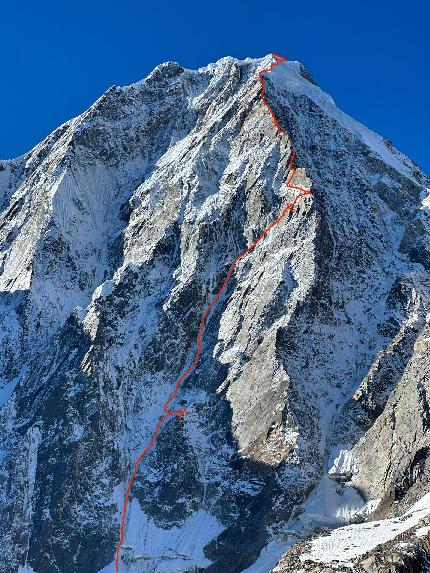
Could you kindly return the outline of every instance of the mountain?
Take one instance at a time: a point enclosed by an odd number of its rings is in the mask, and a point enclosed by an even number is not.
[[[299,62],[282,62],[264,75],[267,102],[285,133],[278,131],[260,95],[259,71],[269,68],[272,58],[238,60],[228,57],[195,71],[170,62],[158,66],[146,79],[128,87],[111,87],[88,111],[64,124],[22,158],[0,162],[0,314],[1,319],[0,407],[0,573],[113,573],[125,495],[136,459],[150,442],[176,384],[194,361],[201,318],[216,296],[232,264],[280,215],[299,193],[291,185],[309,190],[241,261],[206,319],[201,357],[169,406],[181,413],[164,422],[155,443],[138,464],[129,499],[119,563],[120,573],[266,573],[284,570],[294,558],[321,571],[319,556],[331,562],[319,545],[349,529],[380,521],[384,530],[396,519],[422,531],[430,509],[429,306],[430,266],[428,177],[390,143],[342,113]],[[359,534],[365,553],[398,541],[382,536],[371,548]],[[407,552],[399,544],[399,567],[407,566]],[[368,571],[389,571],[376,560]],[[419,539],[424,553],[428,530]],[[409,519],[410,512],[419,512],[419,520]]]

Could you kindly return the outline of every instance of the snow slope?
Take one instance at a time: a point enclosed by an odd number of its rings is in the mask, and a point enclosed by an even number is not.
[[[394,518],[353,525],[336,529],[329,535],[325,537],[320,537],[313,541],[310,552],[301,556],[301,561],[311,560],[317,562],[328,563],[333,562],[348,563],[354,558],[364,554],[394,538],[417,525],[422,519],[430,515],[430,492],[422,498],[401,517]],[[423,527],[417,530],[419,536],[423,533]]]

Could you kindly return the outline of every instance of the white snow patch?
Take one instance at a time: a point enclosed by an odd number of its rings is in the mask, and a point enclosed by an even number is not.
[[[292,540],[281,543],[277,543],[274,541],[270,543],[263,549],[255,562],[248,568],[241,573],[269,573],[276,565],[289,548],[298,541],[294,538],[290,538]]]
[[[19,566],[18,571],[17,573],[36,573],[33,569],[32,567],[27,564],[23,566]]]
[[[421,205],[422,203],[422,209],[429,209],[430,207],[430,188],[428,188],[424,190],[421,196],[422,198]]]
[[[333,480],[327,477],[323,477],[314,491],[307,500],[304,506],[304,512],[298,517],[304,526],[322,525],[329,527],[334,527],[350,523],[363,508],[365,504],[356,489],[347,484],[340,484]]]
[[[379,497],[378,499],[374,499],[370,500],[362,507],[360,511],[358,511],[355,517],[359,517],[363,519],[367,519],[368,516],[375,511],[378,506],[380,502],[380,501]]]
[[[325,113],[333,118],[343,127],[347,130],[354,133],[373,151],[387,164],[409,177],[413,177],[412,169],[412,165],[409,159],[394,148],[389,148],[383,138],[350,117],[339,109],[337,107],[332,97],[326,93],[317,86],[308,81],[301,75],[299,62],[293,61],[283,63],[272,70],[271,79],[278,89],[287,91],[289,93],[306,96],[317,104]]]
[[[107,280],[96,288],[93,295],[92,299],[93,301],[101,297],[105,297],[109,295],[112,291],[114,286],[114,281],[112,280]]]
[[[202,549],[225,528],[212,516],[203,510],[199,510],[185,520],[181,527],[173,527],[169,529],[160,528],[142,511],[137,500],[133,498],[129,507],[123,551],[131,552],[136,562],[130,565],[121,564],[124,573],[136,573],[142,571],[142,564],[145,563],[145,569],[154,573],[176,573],[196,567],[204,567],[212,563],[206,558]],[[97,573],[111,573],[114,569],[114,562],[112,562]]]
[[[80,306],[76,306],[74,310],[79,321],[82,322],[84,321],[86,316],[87,316],[88,311],[88,307],[84,309],[84,308]]]
[[[18,382],[18,378],[12,380],[1,388],[0,391],[0,407],[1,407],[8,401],[12,394]]]
[[[342,476],[351,477],[357,473],[357,465],[352,455],[349,450],[345,449],[341,449],[338,455],[334,460],[333,464],[328,471],[329,477]]]
[[[423,526],[425,527],[418,528],[415,532],[415,536],[419,538],[424,537],[430,532],[430,526]]]
[[[330,535],[315,539],[312,543],[310,552],[301,556],[301,561],[310,560],[316,562],[329,563],[335,561],[346,563],[358,556],[362,555],[380,545],[385,543],[418,524],[419,521],[430,514],[430,492],[419,501],[402,517],[351,525],[334,530]]]

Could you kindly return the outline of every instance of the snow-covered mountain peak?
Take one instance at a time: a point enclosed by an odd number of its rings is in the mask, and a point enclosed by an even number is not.
[[[189,407],[183,419],[166,422],[151,453],[142,460],[131,495],[120,567],[128,573],[148,571],[269,572],[274,560],[295,540],[311,535],[316,527],[342,525],[378,509],[381,520],[408,509],[427,490],[428,412],[429,220],[421,201],[429,181],[407,157],[340,111],[299,62],[284,62],[263,74],[268,102],[288,135],[280,136],[260,95],[259,71],[275,63],[271,55],[258,59],[225,58],[194,71],[169,61],[160,65],[143,80],[126,87],[112,86],[85,112],[59,128],[24,157],[0,163],[0,311],[2,350],[0,365],[0,418],[1,546],[5,548],[0,573],[31,568],[34,572],[111,573],[125,491],[135,459],[150,440],[164,403],[194,358],[200,318],[218,291],[232,262],[275,220],[296,195],[294,186],[312,190],[240,263],[205,324],[202,360],[181,388],[174,407]],[[293,181],[290,162],[293,145],[297,150]]]

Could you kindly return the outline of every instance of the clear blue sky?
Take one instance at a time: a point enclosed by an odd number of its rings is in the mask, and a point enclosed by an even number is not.
[[[298,0],[294,1],[218,0],[211,2],[127,0],[22,1],[16,2],[9,0],[1,6],[0,61],[0,158],[9,158],[24,153],[61,123],[84,110],[112,84],[128,84],[143,78],[157,64],[171,59],[188,68],[199,67],[226,55],[258,57],[274,51],[304,63],[322,88],[329,92],[343,110],[390,140],[430,174],[430,53],[429,34],[430,8],[427,0]]]

